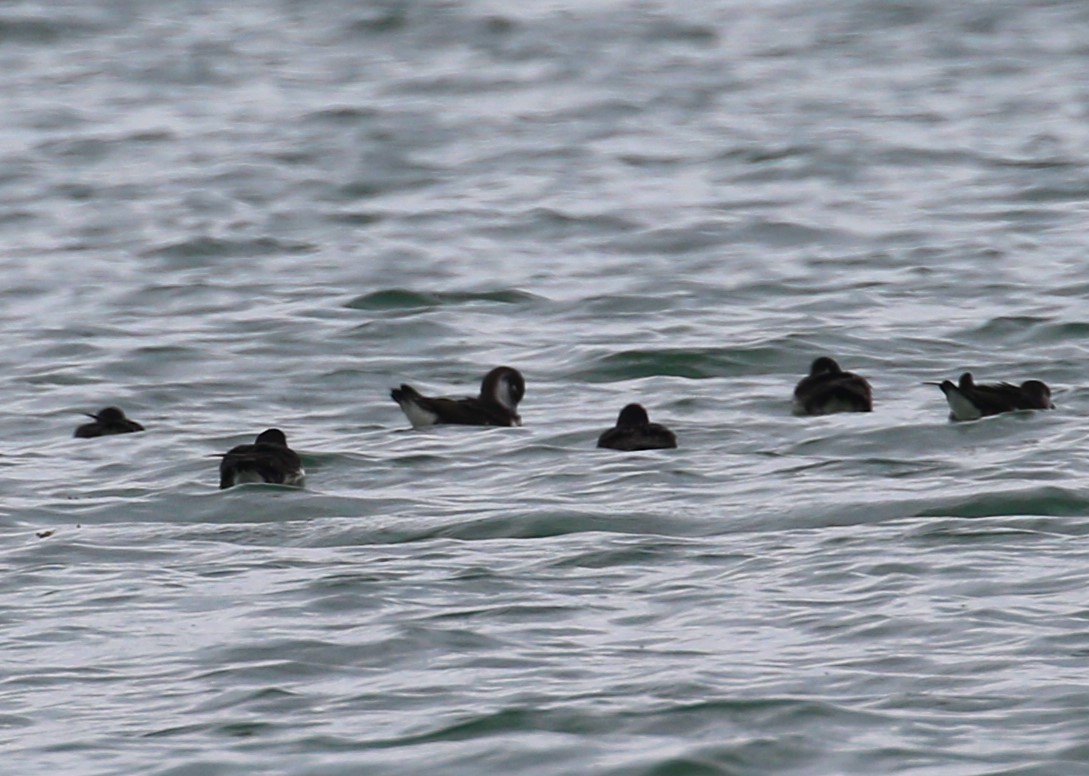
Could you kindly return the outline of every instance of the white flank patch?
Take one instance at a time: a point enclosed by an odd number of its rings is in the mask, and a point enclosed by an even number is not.
[[[234,472],[234,479],[233,484],[237,485],[259,483],[264,483],[265,481],[256,471],[250,470],[242,470]]]
[[[978,419],[983,416],[979,409],[973,404],[965,398],[959,389],[953,388],[946,393],[947,400],[952,412],[952,418],[959,421],[974,420]]]
[[[435,413],[429,412],[423,409],[409,398],[400,403],[400,406],[414,428],[417,428],[435,425],[438,417]]]
[[[235,473],[233,485],[254,484],[265,484],[267,481],[261,477],[259,473],[253,470],[244,470]],[[296,487],[303,487],[305,479],[305,472],[301,467],[298,471],[285,477],[284,485]]]
[[[843,412],[851,412],[856,411],[857,407],[855,403],[850,401],[833,398],[819,407],[819,414],[831,414]]]

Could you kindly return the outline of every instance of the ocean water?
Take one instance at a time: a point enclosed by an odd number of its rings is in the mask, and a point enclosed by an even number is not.
[[[492,0],[73,2],[12,1],[0,4],[0,439],[0,771],[23,775],[395,774],[677,776],[794,774],[1041,775],[1089,773],[1089,527],[1087,341],[1089,334],[1089,4],[1055,0],[869,0],[496,2]],[[469,395],[495,364],[515,365],[527,378],[522,428],[411,430],[387,391],[405,381],[430,394]],[[954,424],[933,381],[972,371],[980,381],[1046,379],[1058,409]],[[305,490],[255,484],[219,492],[215,456],[272,425],[284,429],[309,471]],[[832,355],[874,383],[875,412],[801,419],[790,414],[790,391],[816,355]],[[630,400],[678,433],[680,449],[624,455],[593,447]],[[144,434],[75,441],[82,415],[115,403],[148,427]]]

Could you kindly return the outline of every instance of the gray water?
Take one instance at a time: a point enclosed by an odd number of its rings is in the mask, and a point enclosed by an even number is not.
[[[1089,491],[1086,270],[1089,187],[1089,5],[1079,2],[873,0],[498,2],[15,2],[0,4],[0,439],[0,766],[5,774],[533,774],[696,776],[711,774],[1089,774]],[[468,395],[494,364],[518,366],[528,379],[522,428],[412,431],[387,392],[402,381],[431,394]],[[218,491],[215,455],[273,425],[284,429],[310,475],[305,490],[258,485]],[[935,381],[969,369],[982,381],[1044,379],[1058,409],[952,424]],[[877,402],[873,414],[793,418],[789,393],[814,356],[825,354],[871,379]],[[680,436],[679,450],[623,455],[593,448],[626,402],[639,401]],[[112,403],[148,427],[143,435],[72,440],[82,415]]]

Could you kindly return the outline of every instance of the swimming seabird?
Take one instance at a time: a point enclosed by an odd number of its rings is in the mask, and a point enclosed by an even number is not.
[[[525,382],[523,376],[515,368],[500,366],[490,371],[483,379],[479,396],[460,399],[425,397],[407,383],[391,390],[391,397],[396,401],[415,428],[441,424],[453,424],[487,426],[511,426],[522,425],[516,407],[525,394]]]
[[[110,435],[130,433],[144,431],[144,427],[140,424],[127,418],[121,409],[112,406],[105,408],[94,414],[84,412],[88,417],[93,418],[94,422],[79,425],[73,434],[75,438],[90,438]]]
[[[619,414],[615,427],[604,431],[598,439],[597,447],[625,451],[633,451],[676,448],[678,443],[675,434],[667,428],[657,423],[651,423],[647,412],[641,404],[632,403],[625,406]]]
[[[971,420],[1017,410],[1036,409],[1054,409],[1050,388],[1040,380],[1026,380],[1019,386],[1004,382],[992,384],[976,384],[970,372],[964,372],[956,385],[950,380],[930,384],[938,385],[943,392],[951,409],[949,419],[958,421]]]
[[[865,378],[851,372],[843,371],[835,360],[827,356],[814,359],[809,374],[798,383],[794,392],[794,415],[820,415],[841,412],[871,412],[873,407],[871,386]]]
[[[223,455],[220,465],[220,488],[224,489],[244,483],[269,483],[302,486],[305,476],[299,456],[288,447],[285,434],[280,429],[270,428],[260,433],[253,444],[238,445]]]

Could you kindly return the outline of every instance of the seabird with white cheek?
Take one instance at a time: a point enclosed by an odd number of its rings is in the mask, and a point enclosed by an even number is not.
[[[525,380],[518,370],[504,365],[491,370],[483,379],[479,396],[460,399],[424,396],[411,386],[406,384],[391,390],[391,397],[401,408],[415,429],[440,424],[451,424],[485,426],[521,426],[521,420],[516,407],[525,395]]]

